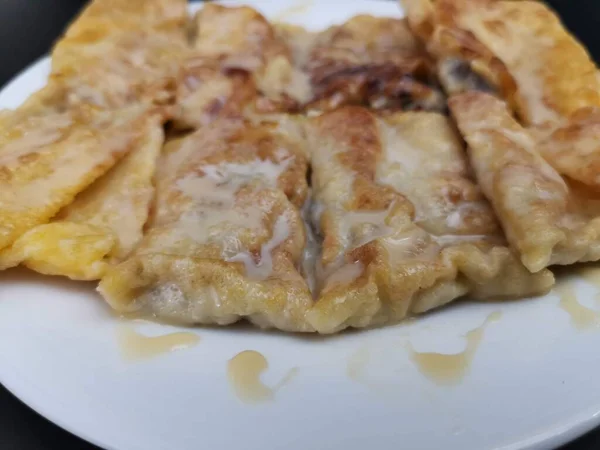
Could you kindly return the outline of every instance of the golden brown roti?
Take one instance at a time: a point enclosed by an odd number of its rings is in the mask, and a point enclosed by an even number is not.
[[[318,33],[311,33],[300,27],[280,24],[272,25],[258,12],[248,7],[229,7],[209,3],[197,14],[196,25],[195,52],[205,65],[217,61],[220,68],[227,72],[243,70],[251,74],[258,91],[277,105],[276,109],[287,111],[309,110],[314,111],[330,110],[345,104],[360,104],[383,110],[429,109],[443,110],[446,106],[435,80],[433,63],[421,45],[413,36],[404,20],[362,15]]]
[[[303,204],[307,191],[306,179],[307,163],[301,141],[281,133],[270,125],[252,125],[237,121],[219,120],[184,139],[172,142],[165,149],[158,180],[157,210],[151,227],[139,246],[127,260],[111,269],[101,282],[99,290],[112,307],[121,312],[134,312],[151,315],[163,320],[192,324],[229,324],[244,318],[262,327],[274,327],[289,331],[311,331],[304,314],[313,302],[309,289],[298,271],[306,238],[299,207]]]
[[[53,51],[51,76],[47,86],[33,95],[17,110],[0,112],[0,250],[5,249],[26,232],[49,222],[56,214],[131,151],[138,155],[148,155],[150,165],[143,174],[144,184],[150,183],[156,154],[162,143],[162,123],[168,111],[163,107],[173,95],[179,71],[181,51],[185,48],[186,1],[180,0],[96,0],[90,4],[68,29]],[[68,223],[104,224],[109,231],[98,239],[106,243],[94,250],[88,262],[67,275],[79,277],[97,277],[100,272],[92,261],[114,250],[119,256],[130,244],[113,235],[115,218],[109,220],[102,202],[91,197],[117,199],[116,182],[97,184],[66,215]],[[53,224],[54,239],[48,228],[43,232],[36,231],[3,254],[0,267],[6,267],[25,260],[41,269],[46,254],[59,261],[57,251],[48,252],[44,249],[58,248],[65,235]],[[124,169],[118,168],[107,177],[125,178],[126,185],[131,180],[126,159]],[[134,228],[140,232],[143,218],[147,213],[147,198],[136,217]],[[88,204],[77,218],[70,217],[84,203]],[[40,246],[30,244],[30,238],[40,242]],[[132,191],[126,197],[135,198],[138,192]],[[72,259],[63,264],[74,268]],[[61,270],[44,267],[43,271]],[[69,258],[78,258],[76,251]]]
[[[398,113],[382,119],[365,109],[347,106],[313,119],[307,130],[312,155],[313,223],[322,241],[322,251],[316,270],[317,302],[309,314],[309,322],[321,333],[331,333],[349,326],[360,327],[396,322],[410,314],[423,312],[445,304],[465,295],[481,299],[493,297],[519,297],[545,292],[553,283],[553,275],[547,270],[530,274],[507,246],[490,208],[469,176],[460,140],[445,117],[434,113]]]
[[[359,15],[338,26],[333,26],[315,36],[305,66],[312,82],[315,98],[309,108],[327,110],[346,104],[362,105],[382,110],[443,110],[445,106],[443,96],[436,87],[433,64],[422,46],[411,33],[405,20]]]
[[[181,75],[181,61],[187,54],[187,45],[185,35],[187,16],[187,0],[93,0],[69,27],[52,51],[52,69],[48,88],[66,91],[67,103],[88,103],[98,107],[121,107],[141,100],[162,104],[171,101],[174,87]]]
[[[442,64],[453,58],[465,61],[472,71],[484,78],[512,105],[525,124],[538,126],[560,122],[561,118],[567,118],[583,107],[600,106],[600,78],[596,67],[585,49],[562,25],[557,15],[541,2],[528,1],[480,0],[406,0],[407,13],[414,30],[426,41],[428,48]]]
[[[0,270],[22,264],[41,273],[67,276],[73,279],[92,280],[101,278],[109,263],[119,262],[130,253],[142,237],[143,227],[147,220],[154,191],[152,180],[155,171],[157,158],[163,143],[163,134],[159,115],[147,119],[136,138],[133,150],[109,171],[76,197],[73,203],[62,209],[50,223],[34,227],[19,237],[11,246],[0,252]]]
[[[35,226],[45,223],[61,209],[72,201],[75,196],[108,170],[134,147],[147,129],[146,124],[150,114],[143,108],[134,107],[123,111],[117,116],[107,112],[84,112],[55,114],[31,118],[11,127],[9,132],[0,138],[0,249],[8,246],[23,233]]]
[[[553,264],[568,264],[600,260],[600,196],[577,184],[566,182],[540,155],[535,141],[530,134],[512,118],[506,104],[493,96],[478,92],[472,92],[452,97],[448,103],[462,133],[469,145],[469,154],[481,188],[494,207],[501,221],[509,242],[518,251],[525,266],[534,273]]]

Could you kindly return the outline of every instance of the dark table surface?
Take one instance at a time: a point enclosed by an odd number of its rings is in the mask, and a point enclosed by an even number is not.
[[[66,24],[86,2],[82,0],[0,0],[0,85],[4,84],[17,73],[29,64],[47,52]],[[72,448],[83,450],[91,450],[97,448],[82,441],[52,424],[25,406],[0,385],[0,450],[54,450]],[[600,62],[600,0],[547,0],[559,12],[567,26],[586,44],[596,59]],[[600,450],[600,428],[564,447],[563,450]]]

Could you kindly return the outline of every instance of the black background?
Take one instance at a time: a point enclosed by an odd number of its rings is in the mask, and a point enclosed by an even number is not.
[[[78,0],[0,0],[0,85],[3,85],[26,66],[48,52],[52,43],[59,35],[65,25],[83,5],[86,1]],[[98,449],[59,429],[18,401],[0,385],[0,450],[60,450],[71,448],[86,450]],[[586,44],[596,59],[600,62],[600,0],[547,0],[559,12],[567,26]],[[600,428],[562,449],[563,450],[600,450]]]

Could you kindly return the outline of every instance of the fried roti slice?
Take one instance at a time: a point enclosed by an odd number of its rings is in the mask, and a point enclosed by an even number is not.
[[[0,252],[0,270],[22,264],[41,273],[53,275],[60,275],[79,280],[92,280],[101,278],[109,264],[118,262],[126,257],[141,239],[144,225],[147,220],[154,190],[152,181],[158,156],[163,143],[163,133],[160,116],[149,117],[140,132],[134,149],[116,165],[87,189],[79,194],[71,204],[61,210],[50,223],[35,227],[20,236],[11,246]]]
[[[452,97],[448,102],[461,132],[469,145],[470,158],[483,192],[493,205],[506,233],[509,242],[519,253],[523,263],[531,272],[537,272],[550,265],[592,261],[600,260],[600,196],[579,183],[568,182],[544,160],[538,151],[538,146],[532,136],[512,117],[506,104],[494,96],[479,92],[470,92]]]
[[[175,86],[181,77],[181,62],[187,55],[188,47],[186,39],[187,1],[183,0],[93,0],[68,28],[65,34],[57,43],[52,52],[52,67],[48,89],[62,91],[66,105],[85,103],[104,108],[121,107],[142,100],[163,104],[172,101]]]
[[[409,109],[428,109],[443,110],[445,106],[444,98],[435,80],[434,65],[421,44],[413,37],[404,19],[380,18],[365,15],[354,17],[345,23],[317,33],[309,32],[300,27],[282,24],[272,25],[259,13],[250,7],[228,7],[209,3],[198,13],[195,49],[198,58],[208,65],[210,61],[219,61],[221,69],[229,73],[241,70],[250,73],[260,95],[272,102],[259,104],[257,110],[267,109],[296,112],[302,109],[313,111],[333,109],[344,104],[359,104],[386,110]]]
[[[139,143],[148,122],[157,112],[153,103],[162,104],[174,89],[171,68],[178,66],[175,48],[185,43],[186,2],[158,0],[145,1],[97,0],[89,5],[57,44],[53,52],[53,66],[48,85],[14,111],[3,111],[0,115],[0,250],[10,246],[19,236],[36,226],[46,223],[56,214]],[[162,107],[159,112],[166,114]]]
[[[596,137],[600,122],[600,75],[597,67],[586,50],[562,25],[557,15],[541,2],[493,0],[404,0],[412,29],[427,43],[429,49],[438,60],[440,79],[449,93],[477,90],[492,92],[506,100],[521,122],[533,132],[540,145],[537,150],[561,174],[585,184],[595,190],[600,189],[600,179],[596,172],[600,165],[600,143]]]
[[[228,74],[223,72],[219,66],[214,64],[209,64],[205,61],[192,58],[186,62],[185,76],[182,81],[177,87],[176,96],[176,102],[171,118],[175,127],[181,130],[197,129],[207,125],[218,119],[242,119],[248,109],[253,109],[258,95],[256,87],[252,79],[248,74],[240,72]]]
[[[584,107],[600,106],[600,79],[597,68],[587,51],[565,28],[556,14],[541,2],[529,1],[477,0],[405,0],[408,16],[417,33],[426,39],[429,48],[443,66],[454,58],[466,63],[473,72],[482,77],[508,101],[526,125],[556,124]],[[450,71],[448,75],[460,75]]]
[[[288,55],[288,50],[283,41],[278,38],[273,27],[265,17],[253,8],[245,6],[237,7],[230,7],[208,2],[197,14],[195,20],[195,35],[194,48],[198,55],[211,60],[219,60],[225,69],[242,70],[253,72],[259,70],[276,58]]]
[[[47,222],[64,207],[71,203],[77,194],[85,189],[130,151],[142,138],[150,112],[144,107],[134,106],[116,115],[110,112],[84,110],[29,117],[25,120],[13,121],[19,114],[5,116],[4,124],[10,123],[11,127],[3,128],[0,137],[0,249],[9,246],[21,235],[32,228]]]
[[[312,38],[310,51],[296,50],[298,62],[309,73],[314,97],[310,109],[330,110],[345,104],[363,105],[382,110],[445,110],[444,98],[435,80],[435,66],[422,45],[413,35],[404,19],[388,18],[359,15],[340,25],[333,26]],[[288,29],[288,40],[307,40],[301,31],[296,39],[290,39],[294,34]],[[297,44],[291,48],[300,48]]]
[[[528,128],[538,143],[537,148],[541,155],[562,175],[585,185],[596,192],[600,191],[600,107],[590,107],[581,109],[574,113],[558,127],[549,131],[544,129]]]
[[[279,30],[257,11],[249,7],[230,7],[217,4],[205,4],[195,17],[192,57],[185,62],[184,81],[178,86],[174,125],[180,129],[194,129],[205,125],[218,118],[239,118],[255,114],[291,112],[299,112],[301,105],[313,98],[307,75],[294,65],[291,51]]]
[[[379,117],[369,110],[357,107],[345,107],[311,119],[307,132],[312,158],[312,186],[314,199],[311,217],[316,233],[322,241],[322,252],[316,265],[316,302],[308,315],[310,324],[320,333],[332,333],[347,327],[364,327],[397,322],[408,315],[427,311],[467,295],[472,298],[521,297],[546,292],[553,284],[553,275],[547,269],[532,275],[507,246],[492,210],[469,175],[461,140],[446,117],[437,113],[408,112]]]
[[[297,109],[299,104],[307,102],[312,96],[308,78],[304,73],[293,66],[291,51],[272,24],[264,16],[254,9],[246,6],[232,7],[208,3],[198,13],[195,20],[195,30],[194,53],[197,59],[203,60],[209,64],[217,60],[222,71],[229,72],[243,71],[250,74],[258,90],[266,97],[277,103],[280,109]]]
[[[261,327],[273,327],[288,331],[312,331],[305,319],[305,313],[312,303],[311,293],[299,272],[306,236],[299,208],[304,203],[307,192],[306,174],[308,165],[302,141],[282,133],[271,124],[253,125],[242,121],[218,120],[187,137],[170,142],[164,150],[157,181],[156,213],[151,226],[141,243],[125,261],[110,269],[99,285],[99,291],[110,305],[119,312],[148,315],[167,321],[189,324],[229,324],[244,318]]]

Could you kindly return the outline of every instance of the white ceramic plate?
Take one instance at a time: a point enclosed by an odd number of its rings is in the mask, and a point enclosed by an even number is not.
[[[411,449],[538,449],[558,446],[600,423],[600,315],[595,310],[596,288],[576,272],[562,276],[561,287],[566,294],[502,304],[458,304],[404,325],[326,338],[294,336],[263,332],[245,327],[194,330],[201,340],[197,345],[151,358],[132,361],[123,355],[122,332],[158,336],[182,330],[167,326],[142,322],[126,323],[113,316],[90,284],[39,276],[20,269],[0,273],[0,381],[27,404],[66,429],[103,447],[122,450],[257,449]],[[357,13],[400,16],[396,2],[357,0],[315,1],[300,8],[292,1],[248,1],[270,17],[281,17],[316,29],[344,20]],[[228,377],[228,360],[246,349],[261,352],[269,362],[261,378],[267,387],[278,386],[270,400],[251,404],[241,401]],[[45,58],[16,78],[0,95],[0,107],[15,107],[45,82],[50,62]],[[448,358],[418,355],[414,351],[458,354]],[[579,300],[567,295],[571,288]],[[288,374],[296,375],[282,384]]]

